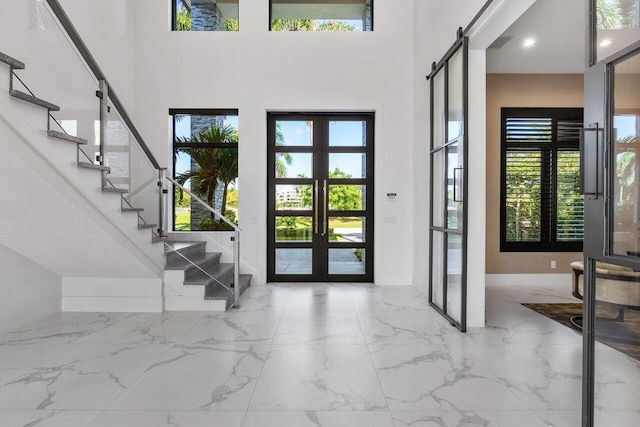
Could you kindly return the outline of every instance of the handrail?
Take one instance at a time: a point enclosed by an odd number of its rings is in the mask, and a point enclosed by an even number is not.
[[[139,145],[152,164],[157,170],[161,169],[159,164],[146,144],[120,101],[113,88],[109,83],[104,74],[93,57],[66,13],[60,4],[58,0],[46,0],[52,11],[68,35],[78,51],[97,79],[105,81],[108,88],[108,96],[115,108],[118,112]]]
[[[227,224],[237,231],[243,231],[238,226],[227,218],[221,213],[212,207],[202,200],[192,192],[188,189],[177,182],[173,179],[168,177],[164,177],[169,181],[186,193],[193,199],[197,201],[206,209],[213,213]]]

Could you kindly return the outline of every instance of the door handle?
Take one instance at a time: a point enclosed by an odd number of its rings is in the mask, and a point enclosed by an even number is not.
[[[463,202],[462,195],[459,193],[461,193],[458,189],[458,183],[460,180],[459,176],[460,177],[463,170],[462,166],[457,168],[454,168],[454,172],[453,193],[453,201],[456,202]]]
[[[327,190],[327,181],[326,178],[323,182],[323,193],[324,197],[323,210],[323,229],[322,236],[325,236],[327,233],[327,217],[328,205],[327,201],[328,197]]]
[[[314,228],[315,234],[318,234],[319,221],[318,217],[319,201],[319,188],[318,181],[316,178],[314,188],[314,208],[315,212],[314,217]]]
[[[593,128],[584,128],[580,130],[580,136],[579,140],[580,146],[580,189],[582,194],[586,196],[593,196],[592,199],[597,199],[599,195],[603,195],[604,185],[603,169],[605,165],[604,152],[604,140],[603,133],[604,129],[599,127],[597,122]],[[593,132],[595,139],[595,144],[587,144],[587,132]]]

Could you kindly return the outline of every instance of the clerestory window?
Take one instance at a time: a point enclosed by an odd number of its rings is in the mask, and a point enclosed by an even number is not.
[[[302,31],[351,32],[373,31],[373,0],[311,0],[307,1],[293,0],[270,0],[270,31]]]
[[[172,30],[177,31],[239,31],[239,0],[172,0]]]
[[[580,165],[579,134],[583,124],[583,110],[570,108],[502,108],[501,216],[501,252],[524,251],[543,252],[582,251],[584,210],[583,197],[580,193]]]

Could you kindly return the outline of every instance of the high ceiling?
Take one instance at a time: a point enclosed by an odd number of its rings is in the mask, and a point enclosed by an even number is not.
[[[537,0],[487,51],[487,69],[489,73],[583,73],[585,66],[585,0]],[[527,47],[524,45],[526,40],[532,40],[533,44]]]

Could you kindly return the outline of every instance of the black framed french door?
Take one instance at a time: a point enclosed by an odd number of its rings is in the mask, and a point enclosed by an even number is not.
[[[431,97],[430,164],[430,224],[429,235],[430,253],[429,304],[461,331],[466,331],[467,284],[467,220],[468,120],[468,39],[459,31],[457,41],[439,63],[435,63],[429,76]]]
[[[373,212],[374,178],[374,113],[279,113],[268,113],[267,126],[268,130],[267,229],[267,281],[294,281],[307,282],[328,281],[373,282],[373,234],[374,216]]]
[[[637,385],[640,380],[637,369],[638,362],[624,355],[625,346],[638,346],[640,342],[640,317],[637,313],[640,309],[640,184],[638,177],[640,169],[640,152],[638,145],[640,134],[640,37],[635,33],[635,43],[629,43],[627,28],[611,33],[611,44],[618,44],[619,50],[607,51],[608,56],[592,64],[585,72],[585,126],[581,138],[581,184],[585,205],[584,276],[581,289],[583,300],[583,403],[582,426],[587,427],[640,425],[640,416],[638,412]],[[634,395],[628,402],[619,402],[619,396]],[[597,341],[616,344],[613,351]],[[615,390],[606,386],[606,382],[618,384]],[[599,50],[601,46],[597,44],[598,56],[604,56]],[[592,60],[596,60],[595,45]]]

